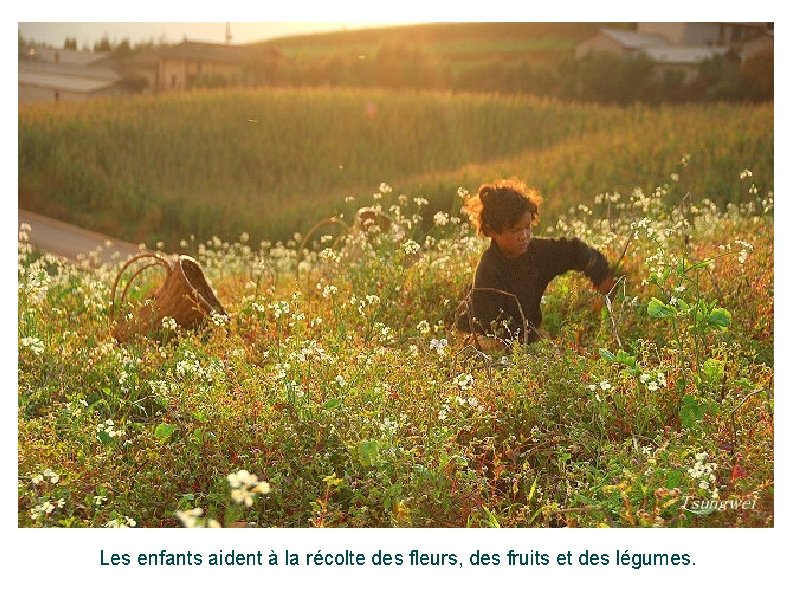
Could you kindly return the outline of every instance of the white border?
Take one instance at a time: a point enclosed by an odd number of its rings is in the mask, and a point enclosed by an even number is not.
[[[480,592],[496,588],[517,588],[527,591],[550,585],[564,592],[581,589],[591,593],[623,591],[634,588],[645,593],[684,591],[746,592],[775,584],[773,577],[784,569],[792,514],[787,507],[791,486],[787,467],[790,453],[789,371],[782,365],[776,369],[777,417],[775,529],[613,530],[324,530],[245,530],[199,531],[149,530],[122,531],[104,530],[24,530],[16,528],[15,476],[16,462],[9,453],[15,452],[15,386],[5,392],[3,478],[2,502],[3,560],[11,572],[6,585],[35,590],[76,587],[92,593],[100,589],[123,593],[160,592],[170,588],[198,587],[201,592],[227,588],[257,591],[280,586],[299,591],[310,588],[333,592],[401,592],[413,588],[425,592],[439,585],[449,591]],[[208,9],[196,2],[136,2],[133,8],[111,9],[101,4],[46,1],[17,8],[16,21],[150,21],[178,21],[188,17],[194,21],[330,21],[335,22],[488,21],[616,21],[639,20],[696,21],[775,21],[777,64],[776,160],[778,174],[775,184],[778,234],[776,256],[784,264],[790,252],[790,175],[785,165],[790,157],[789,87],[783,67],[788,64],[791,29],[780,17],[782,2],[720,3],[669,1],[659,6],[638,8],[635,3],[617,2],[518,3],[500,0],[483,3],[403,1],[399,3],[294,1],[289,3],[227,2]],[[617,548],[640,552],[690,552],[697,564],[693,567],[672,569],[580,568],[461,568],[457,569],[397,568],[273,568],[165,568],[101,567],[98,552],[192,551],[208,552],[217,549],[259,550],[342,551],[349,549],[370,554],[379,549],[406,552],[415,548],[429,552],[505,551],[510,548],[523,551],[534,549],[547,552],[588,549],[612,554]],[[15,248],[5,247],[3,278],[10,284],[3,291],[3,315],[5,379],[16,378],[15,290],[10,281],[15,278]],[[791,295],[786,265],[776,269],[776,352],[784,356],[791,318],[787,311]],[[16,150],[8,141],[4,161],[8,179],[16,180]],[[8,209],[6,238],[15,237],[10,190],[4,203]],[[10,81],[12,52],[8,46],[3,54]]]

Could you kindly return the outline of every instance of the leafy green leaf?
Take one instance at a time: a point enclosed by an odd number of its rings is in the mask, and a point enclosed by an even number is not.
[[[702,365],[702,373],[706,380],[712,383],[716,383],[722,379],[724,375],[724,367],[725,365],[723,361],[713,358],[708,358]]]
[[[664,318],[673,316],[676,314],[676,310],[671,306],[662,302],[657,298],[653,297],[647,306],[647,314],[653,318]]]
[[[323,405],[323,409],[330,411],[339,408],[342,404],[342,400],[339,398],[333,398],[326,401]]]
[[[667,475],[665,481],[665,487],[669,489],[680,487],[682,484],[684,475],[682,471],[677,469],[672,469]]]
[[[172,435],[176,429],[175,425],[164,423],[160,423],[155,429],[154,433],[155,437],[163,442],[167,441]]]
[[[380,446],[379,442],[376,440],[365,440],[360,443],[358,447],[358,457],[362,465],[367,466],[373,466],[377,464],[379,458]]]
[[[623,350],[619,350],[616,357],[616,361],[630,368],[636,368],[636,358],[630,355]]]
[[[90,413],[96,410],[102,410],[102,408],[107,409],[109,405],[105,399],[98,399],[89,405],[88,412]]]
[[[636,368],[636,358],[621,350],[614,354],[605,349],[602,348],[598,350],[603,359],[611,363],[616,363],[624,365],[630,368]]]
[[[599,351],[601,358],[613,363],[617,360],[616,359],[615,355],[609,351],[605,349],[601,348]]]
[[[695,269],[705,269],[709,267],[712,263],[713,261],[710,259],[706,259],[696,264],[691,268]]]
[[[693,395],[685,395],[682,400],[682,406],[679,412],[679,417],[684,428],[691,429],[695,427],[703,418],[710,408],[708,404],[699,402]]]
[[[335,473],[331,474],[333,475],[325,476],[322,481],[330,487],[338,487],[344,483],[344,479],[337,477]]]
[[[720,328],[728,328],[731,323],[731,313],[724,308],[715,308],[711,310],[708,319],[708,324],[713,327]]]
[[[535,493],[537,487],[538,477],[540,476],[536,476],[530,489],[529,495],[527,497],[527,502],[531,501]]]

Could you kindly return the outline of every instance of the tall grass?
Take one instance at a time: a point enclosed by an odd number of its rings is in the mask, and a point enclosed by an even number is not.
[[[225,91],[154,97],[119,98],[82,104],[42,105],[19,108],[19,184],[21,205],[133,241],[176,241],[189,235],[234,238],[246,230],[254,240],[263,238],[284,239],[343,207],[347,194],[365,193],[383,180],[430,199],[429,209],[449,206],[461,181],[472,187],[496,175],[517,175],[536,185],[547,198],[546,213],[552,218],[580,200],[592,198],[593,190],[630,192],[638,182],[650,186],[673,167],[682,154],[691,153],[695,173],[687,180],[693,192],[712,196],[720,204],[741,198],[725,181],[752,163],[760,185],[772,185],[772,106],[603,107],[515,96],[351,90],[299,90]]]

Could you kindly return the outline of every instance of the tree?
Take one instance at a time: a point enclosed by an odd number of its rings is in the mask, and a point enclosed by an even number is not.
[[[749,89],[754,99],[765,100],[770,100],[774,98],[774,54],[771,49],[759,53],[749,58],[742,66],[741,70],[743,77],[747,80]]]
[[[579,60],[571,58],[563,63],[560,68],[561,93],[565,96],[587,101],[599,101],[625,104],[649,99],[648,89],[652,87],[652,74],[655,62],[644,53],[633,56],[624,57],[606,52],[593,52]]]
[[[107,52],[111,51],[111,47],[109,39],[107,35],[104,35],[99,42],[94,44],[94,52]]]
[[[121,42],[114,48],[113,52],[117,55],[123,57],[128,55],[131,53],[131,49],[130,42],[128,38],[123,38]]]

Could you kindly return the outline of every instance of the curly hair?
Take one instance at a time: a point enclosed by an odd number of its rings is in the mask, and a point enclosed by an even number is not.
[[[516,178],[498,180],[490,184],[481,185],[476,196],[469,196],[464,205],[462,211],[467,214],[478,235],[485,236],[485,227],[492,231],[499,233],[516,224],[527,212],[531,213],[533,225],[539,218],[539,206],[543,199],[537,191]]]

